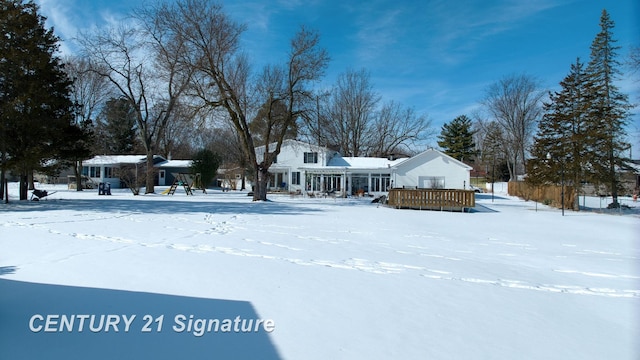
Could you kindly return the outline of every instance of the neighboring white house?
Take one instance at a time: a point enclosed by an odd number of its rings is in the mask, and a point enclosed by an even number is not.
[[[83,165],[82,174],[88,177],[95,183],[109,183],[111,188],[118,188],[123,187],[121,180],[117,173],[117,169],[124,166],[133,167],[139,169],[141,176],[146,169],[146,155],[99,155],[83,161]],[[191,164],[191,160],[166,160],[163,156],[154,155],[155,179],[154,183],[161,186],[166,185],[171,185],[174,179],[173,174],[180,172],[188,172]]]
[[[292,192],[319,193],[334,193],[339,196],[368,194],[378,196],[387,193],[390,188],[426,188],[469,189],[471,167],[441,152],[431,149],[409,158],[393,159],[365,157],[342,157],[338,152],[322,147],[294,140],[285,140],[275,162],[268,170],[271,174],[270,189]],[[255,149],[258,161],[262,160],[266,148],[262,146]],[[276,147],[272,144],[268,150],[272,151]]]

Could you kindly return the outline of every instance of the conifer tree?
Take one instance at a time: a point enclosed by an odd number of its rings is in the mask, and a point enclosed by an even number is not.
[[[136,124],[136,114],[129,101],[124,98],[111,98],[106,103],[98,117],[96,123],[96,129],[98,136],[95,152],[101,154],[132,154],[137,148],[143,148],[138,143],[137,129]]]
[[[10,0],[0,0],[0,28],[3,34],[0,46],[0,134],[2,139],[0,146],[3,175],[5,170],[11,169],[20,175],[20,199],[27,199],[27,178],[34,171],[52,159],[59,160],[71,151],[82,133],[73,128],[73,104],[70,98],[71,83],[64,70],[64,66],[56,53],[58,46],[58,38],[54,35],[53,30],[44,28],[45,18],[38,14],[39,7],[32,1]]]
[[[472,124],[471,120],[465,114],[457,117],[450,122],[443,125],[441,133],[438,137],[438,146],[440,146],[446,154],[458,160],[468,162],[472,161],[476,154],[475,145],[473,138]]]
[[[200,174],[200,178],[201,184],[196,184],[201,187],[204,188],[210,184],[215,177],[221,161],[220,156],[209,149],[201,149],[193,155],[193,161],[190,169],[192,174]]]
[[[585,131],[588,112],[590,105],[588,96],[589,90],[584,65],[578,58],[575,64],[571,65],[570,73],[560,82],[561,90],[549,94],[550,101],[543,104],[545,114],[538,125],[538,131],[534,139],[534,144],[531,151],[532,159],[528,162],[527,181],[536,184],[559,184],[562,178],[578,192],[589,168],[589,155],[584,145]]]
[[[596,36],[591,46],[590,60],[587,69],[590,105],[584,141],[590,154],[591,180],[596,185],[602,184],[606,186],[612,195],[613,201],[610,207],[619,207],[618,194],[621,189],[621,184],[619,180],[619,170],[624,167],[627,159],[624,154],[629,145],[625,142],[630,106],[627,94],[621,93],[615,83],[621,76],[620,63],[616,60],[617,52],[620,48],[613,37],[612,31],[614,24],[606,10],[603,10],[600,21],[600,31]]]

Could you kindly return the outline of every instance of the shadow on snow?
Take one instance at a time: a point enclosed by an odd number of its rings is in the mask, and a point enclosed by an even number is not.
[[[62,210],[83,211],[93,211],[115,213],[119,212],[128,213],[163,214],[203,212],[201,213],[232,214],[297,214],[322,211],[321,209],[302,206],[298,204],[289,204],[270,201],[262,202],[254,202],[249,199],[245,202],[235,201],[195,201],[171,199],[139,199],[132,198],[124,199],[111,198],[107,199],[58,199],[45,201],[31,202],[27,201],[15,202],[0,207],[0,211],[58,211]]]
[[[0,358],[8,359],[210,359],[281,359],[267,332],[262,327],[257,331],[213,331],[197,336],[187,330],[189,316],[193,315],[195,319],[237,319],[261,319],[250,302],[189,297],[126,291],[42,284],[0,279]],[[95,315],[95,322],[85,321],[83,330],[79,331],[80,322],[77,317],[72,327],[67,323],[62,327],[61,315]],[[117,315],[119,320],[118,326],[98,327],[100,315]],[[136,316],[130,322],[129,332],[125,332],[123,316]],[[57,315],[48,327],[58,331],[45,331],[47,315]],[[182,325],[174,319],[178,315],[185,315],[184,330],[180,331]],[[164,314],[161,328],[157,319]],[[150,332],[143,332],[145,324]],[[273,319],[275,323],[277,332],[277,319]],[[42,315],[42,319],[33,315]]]
[[[17,267],[13,266],[3,266],[1,267],[0,268],[0,276],[10,274],[16,273]]]

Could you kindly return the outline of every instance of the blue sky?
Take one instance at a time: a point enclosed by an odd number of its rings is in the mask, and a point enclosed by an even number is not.
[[[319,31],[331,58],[331,63],[322,85],[329,87],[339,74],[349,69],[369,71],[374,88],[385,101],[394,100],[428,115],[439,132],[441,125],[462,114],[470,115],[477,109],[487,87],[504,76],[523,73],[536,77],[545,89],[555,90],[578,56],[587,63],[591,44],[599,29],[601,11],[606,8],[615,24],[614,35],[621,47],[619,60],[624,61],[631,46],[640,46],[640,3],[636,0],[490,0],[476,1],[422,0],[418,1],[388,0],[347,1],[327,0],[252,0],[248,1],[222,1],[231,18],[248,25],[243,39],[245,49],[256,66],[283,60],[291,37],[302,24]],[[144,0],[37,0],[48,23],[64,41],[63,51],[73,52],[73,38],[79,29],[102,25],[119,20],[134,7],[143,4]],[[618,84],[634,103],[640,102],[640,74],[627,75]],[[639,115],[634,115],[631,130],[640,155]]]

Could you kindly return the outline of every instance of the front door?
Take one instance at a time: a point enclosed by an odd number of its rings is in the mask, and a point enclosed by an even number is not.
[[[165,183],[166,175],[165,170],[159,170],[159,175],[158,173],[159,179],[158,184],[159,186],[163,186],[167,185]]]

